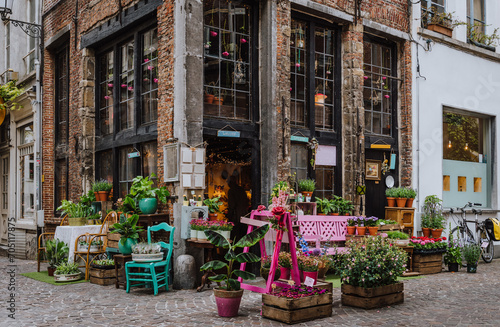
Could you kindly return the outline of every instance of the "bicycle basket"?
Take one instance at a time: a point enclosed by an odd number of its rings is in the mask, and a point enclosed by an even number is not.
[[[498,219],[496,218],[489,218],[485,220],[485,227],[488,233],[492,239],[496,241],[500,241],[500,223]]]

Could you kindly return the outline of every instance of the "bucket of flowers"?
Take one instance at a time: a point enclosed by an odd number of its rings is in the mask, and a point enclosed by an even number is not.
[[[202,219],[192,219],[190,222],[190,229],[191,227],[190,235],[192,240],[206,240],[207,238],[204,232],[207,229],[208,225],[208,221],[206,221]]]
[[[262,316],[266,318],[283,322],[289,324],[293,324],[331,316],[332,314],[332,294],[325,289],[316,288],[305,286],[297,286],[293,285],[293,281],[289,281],[292,285],[289,287],[278,288],[273,284],[273,288],[270,293],[262,295]]]
[[[304,277],[300,280],[306,281],[308,277],[313,279],[314,281],[314,285],[316,284],[318,277],[318,260],[312,256],[307,253],[303,253],[297,256],[297,258],[301,278],[302,276]]]
[[[280,275],[282,279],[289,280],[290,278],[290,272],[292,264],[291,255],[289,252],[280,252],[279,255],[278,262],[280,269]]]
[[[220,220],[222,221],[212,221],[208,222],[209,224],[208,229],[211,230],[215,231],[219,233],[225,237],[225,238],[230,239],[230,234],[234,226],[234,223]]]

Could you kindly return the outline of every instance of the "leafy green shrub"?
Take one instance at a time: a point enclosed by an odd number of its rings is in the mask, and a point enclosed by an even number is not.
[[[390,239],[399,239],[404,240],[409,239],[409,235],[403,232],[397,231],[388,231],[385,233],[389,236],[386,236]]]
[[[307,192],[314,192],[316,185],[316,184],[315,180],[309,179],[303,179],[298,181],[298,186],[300,191]]]

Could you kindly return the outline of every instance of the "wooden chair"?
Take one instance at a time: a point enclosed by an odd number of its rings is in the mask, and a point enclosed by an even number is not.
[[[42,262],[46,262],[48,261],[42,259],[43,255],[46,251],[46,244],[47,240],[52,239],[54,238],[55,232],[45,232],[47,233],[43,233],[38,237],[37,258],[37,271],[40,272],[40,263]],[[62,219],[60,225],[61,226],[67,224],[67,215],[65,215]]]
[[[86,233],[81,235],[76,238],[75,243],[74,262],[78,262],[79,258],[83,261],[83,265],[79,267],[85,267],[85,279],[88,280],[89,278],[90,266],[93,261],[102,255],[106,253],[107,241],[107,234],[109,227],[118,221],[118,214],[114,211],[110,211],[107,215],[103,221],[99,233]],[[91,245],[93,241],[99,241],[99,240],[103,242],[95,249],[91,249]],[[88,246],[86,250],[80,250],[81,247],[78,246],[80,242],[87,242]]]
[[[152,284],[155,297],[158,293],[158,289],[164,286],[167,291],[169,290],[170,263],[173,250],[173,238],[175,227],[170,226],[166,223],[160,223],[160,224],[148,227],[148,243],[151,243],[151,232],[154,231],[165,230],[166,232],[170,232],[169,240],[168,244],[162,241],[158,242],[162,247],[164,249],[169,249],[165,260],[161,261],[145,263],[130,261],[125,263],[125,271],[127,283],[126,292],[129,293],[131,287],[145,285],[147,286]],[[139,268],[138,270],[131,271],[132,268]],[[133,284],[131,282],[140,282]]]

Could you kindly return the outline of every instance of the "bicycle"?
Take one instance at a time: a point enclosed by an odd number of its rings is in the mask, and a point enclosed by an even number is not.
[[[481,204],[468,202],[463,208],[455,208],[461,212],[456,228],[455,226],[451,231],[449,235],[456,235],[458,229],[458,238],[460,246],[464,246],[468,244],[476,244],[480,246],[482,250],[482,257],[485,262],[489,263],[493,260],[494,250],[494,246],[493,241],[486,230],[484,221],[479,222],[478,215],[482,215],[482,210],[474,208],[474,206],[481,206]],[[465,216],[467,207],[470,207],[475,215],[475,220],[466,220]],[[475,223],[475,233],[472,232],[467,223]],[[450,214],[453,219],[454,209],[450,207]],[[475,237],[475,235],[477,236],[477,242]]]

